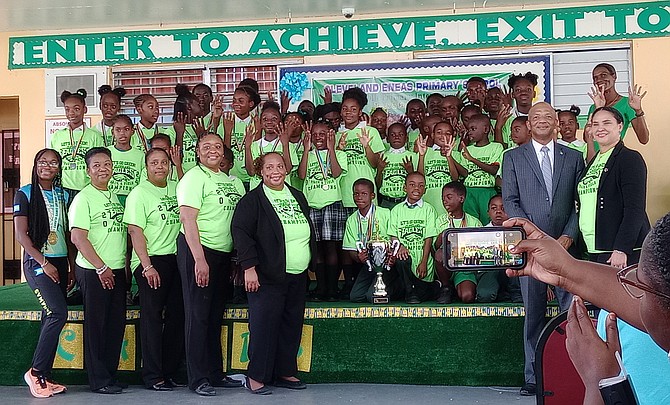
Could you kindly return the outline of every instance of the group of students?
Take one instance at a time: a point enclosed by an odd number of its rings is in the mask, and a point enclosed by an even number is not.
[[[469,78],[464,96],[432,94],[426,100],[414,99],[406,105],[407,122],[388,123],[388,114],[379,107],[366,114],[367,96],[359,87],[346,90],[338,104],[326,93],[323,106],[303,100],[295,113],[271,100],[262,104],[256,81],[244,79],[234,92],[231,112],[207,85],[177,86],[172,127],[158,126],[160,111],[156,98],[146,93],[133,99],[140,120],[136,123],[119,111],[125,90],[104,85],[99,90],[103,121],[91,129],[84,124],[86,91],[66,92],[61,95],[69,125],[53,134],[51,148],[40,151],[35,158],[31,184],[17,191],[14,210],[17,239],[25,249],[24,274],[43,306],[44,320],[33,364],[24,377],[35,397],[47,397],[66,390],[50,378],[59,333],[66,319],[65,287],[76,277],[84,299],[85,362],[92,391],[119,394],[124,386],[115,379],[125,322],[125,299],[131,268],[139,289],[144,382],[147,388],[162,391],[183,385],[173,379],[185,352],[189,388],[204,396],[217,394],[211,386],[234,387],[242,385],[222,372],[220,329],[227,288],[231,280],[243,291],[256,292],[259,284],[239,262],[254,262],[242,255],[231,226],[241,200],[256,188],[263,188],[284,229],[309,223],[316,249],[293,271],[302,275],[307,267],[315,273],[316,287],[310,294],[312,300],[371,302],[374,278],[366,268],[366,253],[356,247],[375,238],[400,241],[400,248],[384,278],[390,298],[413,304],[431,300],[445,304],[457,297],[464,302],[520,301],[519,282],[491,272],[448,272],[441,262],[442,230],[455,227],[500,226],[507,218],[500,190],[502,155],[507,149],[530,142],[528,115],[538,77],[529,73],[509,77],[510,93],[491,87],[480,77]],[[559,112],[561,142],[582,152],[585,159],[595,156],[594,136],[576,139],[578,108]],[[258,383],[272,383],[300,390],[305,385],[286,372],[275,375],[270,361],[259,380],[246,381],[253,393],[266,393]],[[282,193],[284,182],[305,196],[307,222],[300,219],[295,201],[285,201],[269,189]],[[594,101],[605,97],[602,89],[593,92]],[[72,267],[67,257],[76,253]],[[281,186],[272,186],[281,175]],[[343,272],[344,286],[338,283]]]

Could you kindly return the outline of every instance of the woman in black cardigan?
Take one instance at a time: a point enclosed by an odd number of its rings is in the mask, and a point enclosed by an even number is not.
[[[623,124],[623,117],[619,111],[610,107],[602,107],[595,110],[590,121],[590,126],[587,130],[600,147],[598,154],[590,161],[577,186],[580,204],[579,224],[591,261],[606,263],[619,268],[638,262],[642,243],[651,227],[645,210],[646,196],[647,168],[642,156],[637,152],[626,147],[620,139],[620,134]]]
[[[247,386],[252,393],[265,395],[272,393],[265,384],[292,389],[305,389],[305,384],[295,377],[297,373],[297,355],[301,337],[304,315],[307,274],[306,270],[315,257],[315,238],[314,229],[309,219],[309,208],[303,193],[285,184],[286,170],[282,156],[275,152],[261,156],[256,163],[256,171],[262,175],[263,183],[245,195],[238,204],[233,217],[232,232],[239,263],[245,274],[245,287],[248,294],[250,335]]]

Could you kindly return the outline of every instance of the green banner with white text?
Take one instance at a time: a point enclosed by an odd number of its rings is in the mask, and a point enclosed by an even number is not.
[[[347,54],[402,51],[422,51],[544,44],[586,42],[665,36],[670,35],[670,1],[657,1],[622,4],[491,13],[487,12],[441,16],[338,21],[247,26],[231,26],[215,28],[177,29],[39,36],[18,36],[9,38],[9,69],[73,66],[101,66],[131,64],[166,63],[295,57],[314,55]]]

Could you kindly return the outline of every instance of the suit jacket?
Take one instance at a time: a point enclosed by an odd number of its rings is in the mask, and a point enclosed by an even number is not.
[[[625,147],[621,140],[614,148],[604,167],[599,183],[596,204],[596,249],[606,251],[618,250],[628,255],[632,254],[634,248],[640,248],[650,228],[650,224],[646,211],[647,167],[640,153]],[[594,162],[595,158],[588,164],[587,169]],[[586,169],[582,176],[586,174]]]
[[[244,270],[255,266],[260,284],[276,284],[284,281],[286,273],[286,255],[284,231],[280,220],[265,193],[263,187],[260,185],[249,192],[237,203],[232,222],[232,230],[234,245],[237,252],[239,265]],[[309,215],[309,206],[303,194],[298,190],[286,184],[292,194],[299,204],[303,214],[307,218],[310,228],[310,249],[311,255],[310,266],[314,265],[316,258],[316,243],[315,230]]]
[[[576,241],[578,234],[578,219],[576,211],[576,185],[584,169],[584,161],[581,153],[558,143],[554,143],[554,158],[552,182],[552,198],[551,202],[545,186],[544,180],[536,153],[531,142],[517,148],[509,150],[503,155],[503,185],[502,190],[505,210],[509,217],[519,217],[528,219],[549,235],[555,238],[566,235]]]

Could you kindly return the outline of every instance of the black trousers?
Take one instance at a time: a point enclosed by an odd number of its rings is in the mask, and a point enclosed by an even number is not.
[[[415,295],[421,302],[435,300],[439,294],[440,290],[440,283],[436,280],[428,282],[418,278],[411,269],[411,257],[406,260],[396,260],[395,266],[403,278],[404,288],[405,286],[405,299]]]
[[[307,271],[297,275],[287,273],[284,282],[277,284],[261,284],[257,292],[247,293],[249,305],[249,361],[247,375],[254,380],[265,383],[270,383],[275,379],[279,377],[293,376],[297,374],[297,356],[301,338],[305,306],[305,292],[307,276]]]
[[[150,287],[146,278],[142,276],[142,265],[138,266],[134,273],[138,285],[140,301],[140,333],[142,356],[142,374],[145,385],[148,387],[167,378],[174,377],[182,362],[184,355],[184,308],[181,282],[176,255],[162,255],[150,256],[151,262],[160,277],[161,285],[157,290]]]
[[[68,280],[68,264],[67,257],[49,257],[48,261],[58,269],[60,284],[57,284],[45,274],[36,274],[35,270],[41,271],[41,265],[31,257],[24,253],[23,258],[23,270],[28,284],[36,296],[42,308],[41,327],[38,341],[32,361],[32,368],[44,375],[50,376],[53,365],[61,331],[67,320],[68,313],[66,301],[66,291]]]
[[[223,378],[223,359],[221,345],[221,329],[225,300],[225,284],[229,279],[231,254],[213,250],[203,246],[205,257],[209,267],[209,283],[207,287],[198,287],[195,280],[195,262],[184,235],[180,233],[177,240],[177,260],[181,279],[184,303],[185,321],[185,340],[186,360],[189,384],[190,389],[194,390],[203,383]]]
[[[84,357],[90,388],[95,390],[115,383],[115,378],[118,367],[125,328],[126,315],[125,299],[126,284],[125,269],[113,269],[115,286],[112,290],[103,289],[99,278],[94,269],[86,269],[76,265],[76,277],[82,291],[84,310]]]
[[[372,303],[374,290],[374,286],[377,277],[376,272],[369,270],[367,264],[363,264],[355,263],[354,266],[359,266],[360,270],[350,294],[350,300],[353,302],[367,302]],[[382,273],[382,278],[386,286],[386,290],[390,301],[401,300],[405,298],[405,288],[403,282],[403,276],[399,274],[397,266],[393,265],[389,271],[384,270]]]

